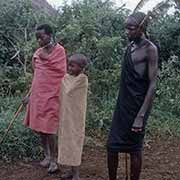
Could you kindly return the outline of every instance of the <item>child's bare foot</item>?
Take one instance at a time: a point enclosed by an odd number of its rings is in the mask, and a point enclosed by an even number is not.
[[[73,177],[72,172],[67,172],[69,173],[64,174],[61,176],[61,180],[66,180],[74,178]]]
[[[47,168],[49,167],[50,163],[50,158],[45,157],[44,160],[41,161],[40,164],[42,167]]]
[[[72,173],[73,175],[72,180],[80,180],[79,173],[79,166],[76,166],[72,167]]]
[[[73,180],[80,180],[80,177],[76,175],[74,175],[72,179]]]
[[[51,161],[48,169],[48,173],[51,173],[49,174],[54,173],[58,171],[58,166],[56,162],[52,161]]]

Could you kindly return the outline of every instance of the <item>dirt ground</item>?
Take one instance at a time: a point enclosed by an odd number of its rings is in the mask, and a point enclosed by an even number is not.
[[[168,139],[164,140],[160,139],[146,141],[145,146],[144,154],[143,167],[141,175],[141,180],[180,180],[180,140],[176,138],[177,139]],[[57,173],[53,175],[47,175],[46,169],[40,168],[37,161],[29,162],[18,161],[12,164],[0,163],[0,180],[60,180],[60,175],[68,169],[64,167],[60,167],[61,170]],[[106,152],[104,147],[98,146],[96,147],[88,146],[84,148],[83,158],[83,162],[81,168],[81,180],[108,180],[107,176],[106,157]],[[119,176],[119,180],[125,180],[124,159],[123,153],[120,157],[119,171],[118,172]]]

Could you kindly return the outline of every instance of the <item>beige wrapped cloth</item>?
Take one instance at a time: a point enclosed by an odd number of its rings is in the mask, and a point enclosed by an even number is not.
[[[88,79],[86,75],[85,74],[81,74],[77,76],[73,76],[68,74],[66,74],[62,82],[60,98],[61,98],[60,115],[59,129],[58,136],[58,163],[62,165],[75,166],[79,166],[81,163],[81,159],[82,153],[85,134],[85,125],[86,113],[87,99]]]

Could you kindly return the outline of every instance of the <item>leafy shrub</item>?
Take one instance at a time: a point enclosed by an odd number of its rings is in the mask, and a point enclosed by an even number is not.
[[[70,5],[64,4],[59,10],[58,16],[50,17],[46,14],[40,13],[35,13],[29,1],[25,0],[1,0],[0,5],[0,66],[0,137],[2,135],[13,115],[14,111],[20,102],[20,98],[28,88],[32,77],[31,66],[31,57],[37,46],[34,35],[34,31],[36,26],[41,23],[48,23],[52,25],[55,30],[56,37],[56,41],[62,43],[66,50],[68,56],[77,52],[83,53],[89,58],[90,62],[88,71],[89,81],[89,88],[88,105],[86,129],[98,129],[107,131],[110,125],[114,108],[116,103],[116,99],[119,88],[120,65],[124,54],[127,43],[124,28],[124,21],[130,11],[122,7],[118,9],[114,7],[111,1],[91,0],[75,1]],[[160,46],[161,52],[160,54],[162,63],[158,78],[156,96],[147,129],[147,134],[164,135],[180,135],[179,119],[180,111],[180,74],[179,53],[180,49],[179,38],[180,13],[176,11],[175,15],[169,15],[163,16],[155,21],[150,28],[150,33]],[[42,149],[38,146],[39,142],[39,138],[27,128],[22,126],[23,112],[15,122],[5,141],[0,147],[0,158],[19,157],[19,158],[26,157],[37,158],[41,153]]]
[[[24,113],[22,112],[21,112],[16,120],[15,120],[13,125],[1,146],[0,147],[0,159],[4,159],[6,160],[10,159],[27,157],[36,158],[41,154],[42,150],[39,146],[39,139],[37,135],[36,135],[27,128],[22,125],[22,121]],[[1,98],[0,123],[1,121],[0,128],[0,137],[2,137],[10,121],[13,117],[14,113],[18,106],[21,101],[19,98],[9,97],[11,98]]]

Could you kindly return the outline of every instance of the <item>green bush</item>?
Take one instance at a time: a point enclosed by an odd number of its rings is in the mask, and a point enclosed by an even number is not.
[[[119,83],[121,64],[127,44],[124,28],[124,21],[129,13],[128,9],[114,7],[112,1],[90,0],[85,0],[74,2],[70,5],[65,4],[60,7],[59,12],[56,16],[49,17],[46,13],[36,13],[28,0],[2,0],[0,3],[0,83],[0,137],[2,135],[12,117],[15,110],[20,102],[20,98],[29,87],[30,82],[32,78],[31,61],[32,55],[37,47],[34,34],[35,27],[41,23],[48,23],[52,25],[55,30],[56,37],[53,38],[62,43],[66,50],[68,56],[77,52],[83,53],[88,57],[90,62],[88,71],[89,81],[88,106],[86,126],[87,130],[92,129],[108,130],[110,126],[112,115],[116,102],[117,95],[119,88]],[[160,46],[160,50],[161,67],[158,78],[156,96],[151,115],[148,122],[147,133],[151,135],[167,135],[169,136],[180,135],[179,119],[180,111],[180,72],[179,56],[180,46],[179,40],[180,34],[179,27],[180,13],[177,12],[173,15],[165,15],[158,19],[154,19],[154,23],[149,27],[150,34]],[[5,141],[0,147],[0,159],[29,157],[34,158],[39,157],[42,150],[39,146],[39,137],[26,128],[22,124],[23,114],[22,112],[15,122]]]
[[[22,124],[22,120],[25,113],[21,112],[18,117],[14,122],[11,129],[10,130],[0,147],[0,159],[9,160],[9,159],[24,158],[24,157],[35,158],[39,157],[41,154],[42,150],[39,146],[39,139],[37,135],[36,135]],[[21,99],[12,97],[10,98],[1,98],[0,100],[1,104],[0,115],[0,137],[2,137],[9,124],[13,117],[15,112],[21,101]]]

